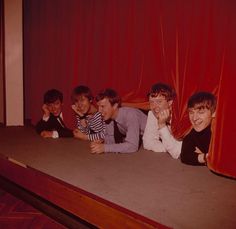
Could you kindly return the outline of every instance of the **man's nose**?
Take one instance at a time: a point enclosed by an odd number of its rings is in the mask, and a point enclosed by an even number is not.
[[[151,105],[153,109],[159,108],[158,104],[154,103],[156,104],[153,104]]]
[[[153,109],[156,111],[159,111],[160,109],[161,108],[157,105],[154,105]]]
[[[194,113],[193,116],[193,120],[195,121],[199,118],[197,113]]]
[[[76,105],[79,109],[83,106],[82,105],[79,101]]]

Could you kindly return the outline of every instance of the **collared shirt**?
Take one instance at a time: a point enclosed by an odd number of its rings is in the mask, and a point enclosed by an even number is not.
[[[139,146],[140,135],[143,135],[144,131],[146,125],[147,117],[143,112],[138,109],[127,107],[122,107],[118,109],[118,114],[116,118],[117,125],[121,133],[122,133],[126,136],[123,143],[119,143],[117,144],[115,143],[114,134],[114,124],[115,123],[111,122],[108,124],[106,124],[105,145],[105,152],[112,152],[129,153],[137,151]]]
[[[169,125],[159,129],[158,122],[157,118],[154,115],[152,111],[149,111],[148,116],[147,123],[143,137],[143,144],[145,149],[154,151],[155,152],[168,152],[173,158],[177,159],[179,156],[181,152],[182,141],[179,141],[174,138],[171,132],[170,126]]]

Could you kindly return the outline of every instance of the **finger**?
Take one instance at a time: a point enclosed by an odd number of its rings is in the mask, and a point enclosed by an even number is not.
[[[99,140],[95,140],[94,139],[93,144],[95,143],[99,144],[103,142],[102,141],[101,139],[97,139]]]
[[[76,129],[73,131],[75,134],[79,133],[79,131],[80,130]]]
[[[165,114],[169,115],[170,114],[170,110],[168,109],[166,109],[164,110]]]
[[[93,147],[91,150],[92,155],[93,154],[97,153],[96,152],[96,151]]]
[[[195,147],[195,151],[194,152],[198,154],[202,154],[201,150],[197,147]]]
[[[91,149],[95,150],[96,148],[96,144],[91,144],[90,147]]]
[[[43,131],[39,134],[43,137],[45,135],[45,131]]]

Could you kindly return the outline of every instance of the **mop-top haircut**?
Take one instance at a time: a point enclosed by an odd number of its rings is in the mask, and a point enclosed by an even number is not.
[[[197,92],[195,93],[189,98],[187,107],[190,108],[199,109],[203,109],[207,108],[208,109],[213,113],[215,112],[216,108],[216,98],[212,93],[201,91],[203,92]]]
[[[166,97],[164,98],[168,101],[172,100],[176,97],[176,93],[175,92],[169,85],[162,83],[157,83],[153,85],[152,86],[149,93],[148,92],[148,97],[150,98],[154,98],[160,95],[161,96]]]
[[[60,102],[63,102],[63,96],[62,92],[58,91],[60,90],[55,89],[51,89],[47,91],[44,95],[44,96],[43,100],[44,104],[48,104],[53,103],[57,100],[60,100]]]
[[[117,103],[119,108],[121,105],[121,99],[117,92],[114,90],[110,88],[108,88],[103,90],[96,96],[96,100],[97,102],[104,99],[105,98],[107,98],[112,106]]]
[[[74,103],[76,99],[76,97],[80,96],[84,96],[84,97],[88,98],[89,101],[92,101],[94,97],[93,96],[91,91],[89,87],[83,85],[79,85],[81,86],[78,86],[73,90],[71,98]]]

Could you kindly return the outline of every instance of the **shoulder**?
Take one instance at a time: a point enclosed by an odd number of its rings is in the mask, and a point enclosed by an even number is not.
[[[195,138],[196,134],[196,131],[192,128],[189,133],[185,135],[184,139],[183,137],[183,142],[190,141],[191,141]]]
[[[137,109],[136,108],[128,107],[119,107],[119,111],[123,113],[127,112],[130,113],[128,112],[133,112]]]
[[[102,120],[102,116],[101,113],[97,111],[96,113],[95,113],[91,116],[90,117],[88,120],[88,122],[93,123],[101,123],[103,119]]]
[[[141,116],[145,116],[147,117],[142,111],[136,108],[128,107],[120,107],[119,110],[119,115],[127,118],[133,118]]]
[[[148,118],[155,118],[155,117],[152,111],[150,110],[148,113]]]
[[[97,111],[93,114],[94,119],[95,118],[99,118],[102,117],[101,113]]]

